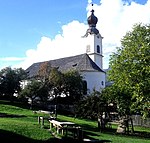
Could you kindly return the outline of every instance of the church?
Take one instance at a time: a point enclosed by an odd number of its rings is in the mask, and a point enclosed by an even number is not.
[[[84,34],[83,38],[87,38],[86,42],[87,41],[85,49],[86,53],[69,57],[66,57],[58,59],[47,61],[35,63],[33,64],[25,70],[29,73],[28,74],[29,78],[33,78],[37,75],[41,65],[42,64],[45,62],[49,62],[47,63],[50,64],[52,68],[56,68],[60,71],[62,72],[66,72],[70,70],[77,70],[81,75],[86,83],[87,87],[87,94],[89,94],[93,92],[93,90],[100,91],[104,88],[105,88],[105,78],[106,74],[104,70],[103,69],[103,64],[102,45],[102,40],[103,38],[96,27],[97,21],[98,23],[98,18],[94,15],[94,11],[92,8],[91,14],[87,19],[88,24],[89,26],[87,30],[85,36]]]

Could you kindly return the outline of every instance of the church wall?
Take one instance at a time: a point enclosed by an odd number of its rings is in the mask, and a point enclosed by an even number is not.
[[[87,83],[87,89],[88,89],[87,93],[92,93],[94,88],[95,90],[100,91],[104,88],[105,88],[105,73],[103,72],[83,72],[85,73],[81,73],[84,78],[85,81],[86,79]]]
[[[87,38],[87,43],[86,52],[95,63],[102,69],[103,69],[102,64],[103,66],[102,60],[102,56],[103,58],[102,53],[102,38],[100,34],[97,35],[93,34],[89,34],[91,35],[87,35],[89,36],[85,38]],[[99,47],[99,51],[98,49]]]

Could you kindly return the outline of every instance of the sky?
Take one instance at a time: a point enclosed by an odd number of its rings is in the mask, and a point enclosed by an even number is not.
[[[103,68],[105,69],[109,67],[109,60],[110,56],[116,49],[116,47],[120,46],[120,41],[123,37],[128,31],[132,30],[133,25],[141,22],[145,24],[150,23],[150,0],[83,0],[0,0],[0,69],[7,67],[17,68],[21,68],[25,69],[34,63],[44,61],[66,57],[86,53],[86,38],[81,38],[85,34],[88,27],[87,21],[87,17],[89,16],[92,9],[91,3],[93,3],[94,14],[98,18],[98,22],[96,26],[103,38]]]

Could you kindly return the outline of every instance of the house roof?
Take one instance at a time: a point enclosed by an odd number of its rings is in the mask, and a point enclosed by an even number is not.
[[[92,71],[105,72],[97,66],[95,62],[93,62],[93,60],[86,54],[83,54],[79,55],[68,57],[57,59],[55,60],[45,61],[46,63],[47,61],[51,68],[57,68],[62,72],[68,71],[73,69],[75,70],[82,71],[80,72],[85,71]],[[28,76],[31,78],[32,77],[34,77],[38,75],[38,70],[39,72],[40,67],[44,62],[40,62],[32,64],[29,68],[26,69],[26,72],[28,72]]]

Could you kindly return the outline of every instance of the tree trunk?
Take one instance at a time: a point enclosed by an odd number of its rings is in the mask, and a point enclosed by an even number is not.
[[[127,115],[127,117],[125,119],[125,123],[126,129],[127,127],[126,133],[129,134],[129,115]]]
[[[55,106],[55,110],[54,108],[55,112],[55,117],[57,120],[57,103]]]
[[[132,118],[130,118],[131,124],[131,133],[134,133],[134,129],[133,122]]]
[[[33,99],[31,97],[31,103],[30,108],[32,111],[33,107]]]
[[[102,115],[101,113],[98,117],[98,129],[100,132],[104,131],[104,130],[106,126],[104,125],[106,125],[105,120],[105,118],[104,120]]]
[[[128,114],[126,117],[127,118],[125,118],[121,120],[119,126],[118,124],[117,133],[125,133],[129,134],[130,132],[130,127],[129,122],[131,122],[131,133],[135,132],[134,131],[133,122],[131,116],[130,118]]]

